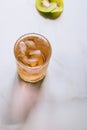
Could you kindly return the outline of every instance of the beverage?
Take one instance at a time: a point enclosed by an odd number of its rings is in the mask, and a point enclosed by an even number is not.
[[[43,78],[46,74],[47,69],[51,54],[51,47],[49,41],[43,36],[39,34],[31,33],[30,34],[26,34],[19,38],[16,42],[14,48],[14,53],[17,63],[17,68],[19,76],[25,81],[32,82],[36,82],[42,79],[43,79]]]

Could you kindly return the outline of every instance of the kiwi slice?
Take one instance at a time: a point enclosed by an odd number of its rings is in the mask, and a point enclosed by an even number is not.
[[[44,16],[51,18],[55,18],[61,15],[62,11],[63,13],[64,5],[63,0],[36,0],[36,7],[39,12]]]
[[[47,13],[52,11],[52,10],[56,9],[56,3],[54,2],[50,3],[49,0],[36,0],[36,8],[41,12]]]

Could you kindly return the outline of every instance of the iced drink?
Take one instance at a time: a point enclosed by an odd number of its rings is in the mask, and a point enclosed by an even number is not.
[[[20,37],[16,42],[14,48],[14,54],[16,59],[17,65],[17,70],[19,75],[24,81],[31,82],[36,82],[42,79],[43,79],[46,74],[47,69],[51,55],[51,46],[48,40],[43,36],[39,34],[33,33],[28,33],[30,34],[26,34]]]

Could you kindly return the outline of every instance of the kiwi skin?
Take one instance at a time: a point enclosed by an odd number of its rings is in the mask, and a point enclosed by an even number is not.
[[[38,11],[39,14],[45,18],[51,19],[55,19],[59,17],[59,15],[60,17],[63,11],[60,13],[61,12],[50,13],[52,12],[46,13],[45,13]]]

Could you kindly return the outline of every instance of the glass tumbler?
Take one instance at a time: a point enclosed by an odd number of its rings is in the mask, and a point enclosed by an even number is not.
[[[17,70],[18,74],[22,80],[23,79],[25,81],[29,82],[34,83],[44,78],[46,74],[47,70],[51,55],[52,51],[51,45],[47,38],[46,39],[43,35],[35,33],[29,33],[27,34],[26,34],[20,37],[16,42],[14,46],[14,55],[16,60],[17,66]]]

